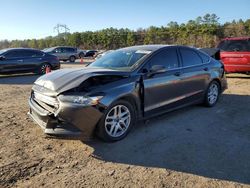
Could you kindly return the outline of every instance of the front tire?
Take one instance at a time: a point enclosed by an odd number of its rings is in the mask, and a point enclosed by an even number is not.
[[[207,107],[211,107],[215,106],[218,101],[220,94],[220,84],[216,81],[212,81],[209,85],[209,86],[206,92],[204,103]]]
[[[119,100],[111,105],[106,111],[97,126],[97,135],[102,139],[105,141],[110,142],[118,141],[126,137],[129,132],[134,125],[136,121],[136,117],[134,109],[132,105],[128,102],[124,100]]]

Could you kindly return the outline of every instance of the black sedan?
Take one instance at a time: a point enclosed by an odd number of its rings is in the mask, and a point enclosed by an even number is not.
[[[85,57],[94,57],[97,53],[99,51],[93,50],[88,50],[87,52],[86,50]]]
[[[14,48],[10,49],[6,49],[0,50],[0,74],[13,73],[21,73],[32,72],[40,74],[45,74],[48,67],[51,70],[55,70],[60,68],[60,64],[59,60],[56,56],[48,54],[38,50],[33,49],[19,48]]]
[[[89,136],[95,133],[105,141],[116,141],[125,137],[129,131],[135,124],[137,120],[145,119],[157,115],[182,107],[193,104],[202,103],[209,107],[214,106],[217,102],[221,93],[227,88],[227,84],[225,76],[224,67],[222,63],[197,49],[183,46],[173,46],[152,45],[148,46],[138,46],[121,49],[113,52],[104,56],[85,68],[72,70],[68,69],[61,70],[41,77],[35,82],[29,101],[30,109],[29,114],[37,124],[41,126],[47,134],[54,135],[80,135]]]

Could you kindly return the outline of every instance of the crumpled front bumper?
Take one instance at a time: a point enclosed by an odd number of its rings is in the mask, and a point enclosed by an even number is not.
[[[88,106],[86,107],[75,104],[69,103],[60,103],[60,107],[57,113],[50,112],[42,107],[30,96],[29,103],[30,109],[28,114],[33,120],[36,123],[43,129],[45,133],[50,135],[57,136],[62,136],[77,137],[82,136],[88,138],[92,136],[96,126],[102,115],[102,113],[96,108],[92,106]]]

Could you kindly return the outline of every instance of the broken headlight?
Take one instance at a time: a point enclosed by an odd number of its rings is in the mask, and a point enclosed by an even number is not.
[[[78,104],[80,105],[87,106],[97,105],[99,102],[99,100],[104,96],[96,96],[92,97],[86,96],[81,96],[65,95],[61,95],[60,97],[59,95],[59,100],[63,102]]]

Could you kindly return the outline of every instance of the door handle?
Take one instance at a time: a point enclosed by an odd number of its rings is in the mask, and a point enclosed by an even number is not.
[[[19,62],[23,62],[23,60],[16,60]]]
[[[176,76],[180,76],[181,74],[181,72],[175,72],[174,75]]]
[[[206,71],[210,70],[206,67],[202,70]]]

